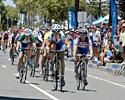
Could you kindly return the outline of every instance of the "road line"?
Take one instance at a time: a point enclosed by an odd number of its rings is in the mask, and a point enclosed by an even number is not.
[[[8,68],[4,65],[1,65],[1,67],[6,68]]]
[[[102,78],[97,77],[90,75],[86,75],[89,77],[102,81],[107,82],[114,85],[124,88],[125,88],[125,86],[121,84],[110,81]],[[65,69],[73,72],[74,72],[74,70],[67,68]]]
[[[29,84],[29,85],[37,90],[42,93],[54,100],[59,100],[59,99],[48,93],[44,90],[34,85],[27,81],[25,82]]]

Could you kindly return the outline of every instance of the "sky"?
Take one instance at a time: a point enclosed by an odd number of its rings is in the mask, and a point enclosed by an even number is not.
[[[12,0],[5,0],[7,1],[3,1],[5,5],[6,6],[7,5],[11,5],[9,6],[15,7],[15,6]]]

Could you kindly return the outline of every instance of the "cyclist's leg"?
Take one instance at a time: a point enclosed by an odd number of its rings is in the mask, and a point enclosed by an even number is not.
[[[49,53],[50,61],[50,70],[52,73],[53,70],[54,58],[55,55],[51,53],[50,55]]]
[[[20,73],[21,65],[23,57],[23,51],[20,51],[19,54],[18,58],[17,69],[16,78],[19,78],[20,76],[19,77]]]
[[[23,51],[20,51],[19,53],[17,66],[17,70],[19,71],[20,70],[23,57]]]
[[[88,59],[85,59],[84,72],[84,76],[86,80],[87,77],[87,69]]]
[[[41,56],[41,69],[40,74],[42,74],[42,70],[44,65],[46,61],[47,55],[47,51],[45,49],[44,52]]]

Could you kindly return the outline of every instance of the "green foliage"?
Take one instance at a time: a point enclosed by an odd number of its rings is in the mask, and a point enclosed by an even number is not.
[[[58,21],[64,21],[67,17],[68,6],[69,7],[74,6],[74,4],[75,0],[13,0],[16,5],[16,9],[17,9],[16,13],[21,11],[22,13],[26,13],[31,16],[33,16],[38,15],[43,17],[51,21],[53,19],[57,20]],[[79,9],[81,11],[85,11],[95,16],[99,15],[98,14],[98,4],[97,2],[93,2],[89,4],[86,4],[86,0],[80,0]],[[95,1],[99,1],[97,0],[92,0]],[[103,12],[102,13],[103,15]]]
[[[67,16],[68,6],[71,6],[72,0],[13,0],[15,3],[19,11],[22,9],[24,10],[24,9],[28,12],[26,13],[37,15],[35,14],[43,16],[48,19],[50,20],[53,19],[58,20],[56,19],[63,21],[65,19],[66,19]]]
[[[16,8],[8,6],[6,6],[6,12],[7,10],[6,16],[10,18],[11,19],[19,18],[18,17],[18,12]]]

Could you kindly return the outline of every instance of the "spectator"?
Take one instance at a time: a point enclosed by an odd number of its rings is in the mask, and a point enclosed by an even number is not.
[[[123,53],[124,57],[123,58],[125,62],[125,23],[123,23],[121,29],[120,37],[120,41],[122,44],[123,49]]]

